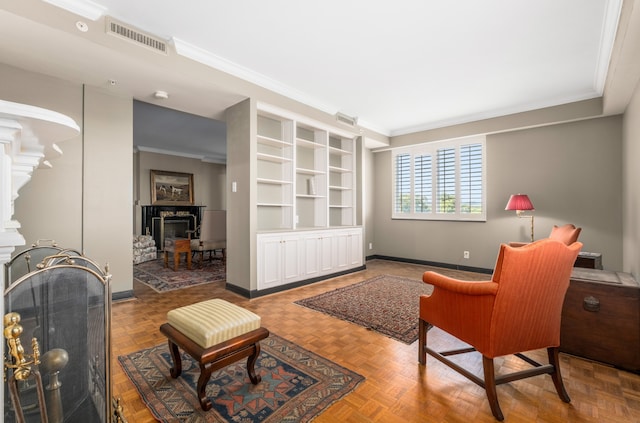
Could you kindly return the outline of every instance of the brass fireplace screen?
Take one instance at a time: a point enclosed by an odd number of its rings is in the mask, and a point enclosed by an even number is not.
[[[64,250],[54,246],[43,247],[35,246],[15,257],[7,264],[6,273],[4,330],[5,352],[5,375],[4,422],[107,422],[114,421],[110,381],[110,327],[111,305],[110,276],[107,269],[103,270],[92,261],[70,250]]]

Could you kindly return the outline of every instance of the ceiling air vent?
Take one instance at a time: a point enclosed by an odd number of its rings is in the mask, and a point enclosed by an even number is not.
[[[338,112],[335,116],[337,121],[348,125],[354,127],[357,123],[357,117],[352,117],[342,113]]]
[[[130,41],[154,51],[166,55],[168,54],[167,47],[167,43],[163,40],[145,33],[144,32],[129,26],[117,22],[109,18],[106,21],[107,26],[106,30],[107,34],[113,35]]]

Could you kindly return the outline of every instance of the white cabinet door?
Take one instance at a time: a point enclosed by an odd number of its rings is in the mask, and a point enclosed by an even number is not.
[[[303,249],[302,247],[303,261],[303,272],[305,278],[311,278],[319,276],[321,272],[320,262],[321,234],[314,232],[304,233],[302,237]]]
[[[333,244],[333,235],[330,233],[321,233],[319,241],[319,266],[321,274],[328,274],[332,272],[334,266],[332,258]]]
[[[257,244],[258,250],[258,271],[257,280],[258,290],[265,289],[280,285],[283,278],[282,275],[283,251],[280,234],[276,236],[266,235],[259,235]]]
[[[314,231],[286,232],[280,233],[258,234],[257,241],[258,255],[257,280],[258,290],[262,290],[338,272],[361,266],[363,262],[362,237],[362,228],[351,228],[349,229]]]
[[[363,256],[362,233],[362,229],[356,229],[354,230],[350,230],[348,234],[349,252],[349,263],[350,267],[357,267],[363,265]]]
[[[362,254],[362,232],[360,228],[355,229],[335,231],[334,234],[334,241],[333,245],[334,249],[334,271],[341,271],[355,267],[361,266],[363,261]]]
[[[302,251],[303,256],[302,271],[304,279],[309,279],[326,274],[332,273],[334,267],[332,255],[333,247],[333,231],[319,231],[317,232],[306,232],[302,237],[303,246]]]
[[[275,234],[258,235],[257,241],[258,251],[258,273],[257,278],[258,290],[271,288],[298,280],[302,278],[301,265],[301,253],[302,239],[299,234],[293,233],[289,235]]]
[[[282,267],[283,271],[281,284],[285,284],[299,280],[302,276],[301,268],[302,246],[302,237],[298,234],[294,234],[285,236],[281,237],[282,255]]]
[[[338,272],[347,269],[350,265],[350,250],[351,246],[349,237],[348,232],[344,231],[335,231],[333,238],[333,255],[334,271]]]

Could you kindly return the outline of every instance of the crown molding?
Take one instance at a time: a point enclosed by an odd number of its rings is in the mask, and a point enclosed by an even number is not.
[[[177,54],[229,74],[267,89],[289,98],[297,101],[329,114],[334,115],[340,110],[337,106],[328,104],[323,102],[289,86],[281,83],[271,78],[245,67],[193,45],[178,38],[172,36],[171,40],[176,50]]]
[[[193,154],[176,151],[143,146],[135,146],[134,149],[134,153],[141,152],[146,152],[173,156],[186,158],[199,160],[206,163],[226,164],[226,155],[225,157],[217,155],[218,156],[210,156],[198,154]]]
[[[596,69],[596,73],[594,77],[594,88],[599,95],[603,94],[611,59],[617,31],[621,14],[622,6],[622,0],[608,0],[606,3],[602,29]]]
[[[68,11],[94,21],[98,19],[105,14],[108,8],[88,0],[42,0],[45,2]]]

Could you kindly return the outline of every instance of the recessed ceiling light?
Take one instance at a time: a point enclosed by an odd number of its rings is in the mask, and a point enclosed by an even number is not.
[[[87,32],[89,28],[87,24],[85,22],[81,21],[77,21],[76,23],[76,27],[79,31],[83,32]]]

